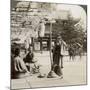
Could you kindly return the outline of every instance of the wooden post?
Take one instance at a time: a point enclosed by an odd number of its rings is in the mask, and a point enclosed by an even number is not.
[[[52,68],[53,63],[52,56],[52,23],[50,23],[50,56],[51,66],[51,70]]]
[[[53,78],[57,77],[57,76],[53,70],[52,65],[53,67],[53,63],[52,52],[52,23],[55,21],[51,22],[50,23],[50,57],[51,65],[51,69],[47,76],[47,78]]]

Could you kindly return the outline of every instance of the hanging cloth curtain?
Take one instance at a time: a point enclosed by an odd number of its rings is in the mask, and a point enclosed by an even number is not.
[[[38,31],[39,37],[44,37],[45,30],[45,26],[44,22],[40,22],[39,29],[39,33]]]

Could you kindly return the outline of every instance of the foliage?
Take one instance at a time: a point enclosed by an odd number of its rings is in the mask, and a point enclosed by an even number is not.
[[[56,23],[56,27],[54,26],[53,25],[54,28],[53,33],[55,34],[56,38],[58,34],[62,36],[62,39],[69,45],[67,46],[71,46],[72,44],[72,48],[74,48],[78,50],[78,48],[82,48],[84,51],[88,51],[86,50],[87,48],[87,37],[86,32],[85,32],[83,27],[82,27],[81,23],[78,22],[80,22],[80,19],[76,20],[72,19],[74,18],[69,18],[68,21],[62,21],[58,19]],[[77,25],[75,26],[76,22],[77,23],[80,23]]]

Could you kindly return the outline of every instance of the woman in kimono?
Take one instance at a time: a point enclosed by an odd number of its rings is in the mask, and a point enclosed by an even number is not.
[[[14,74],[13,78],[20,78],[20,76],[25,75],[29,75],[30,73],[27,68],[23,60],[20,55],[20,50],[21,49],[17,48],[15,50],[15,56],[13,58],[13,62],[12,60],[13,64],[12,63],[13,67],[13,76]]]
[[[58,41],[56,41],[53,51],[53,67],[52,68],[55,73],[60,76],[62,75],[62,73],[60,63],[60,59],[61,55],[60,50],[61,52],[61,47]]]
[[[62,75],[62,71],[61,68],[63,68],[63,56],[61,50],[63,45],[67,46],[66,45],[66,43],[59,37],[58,37],[55,43],[55,45],[53,49],[53,67],[52,68],[57,75],[60,76]]]

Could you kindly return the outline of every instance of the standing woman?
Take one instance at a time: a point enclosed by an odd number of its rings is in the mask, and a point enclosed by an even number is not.
[[[61,53],[60,54],[61,50],[61,46],[58,40],[55,42],[55,45],[53,49],[53,63],[52,70],[59,76],[63,75],[62,74],[60,63],[60,59]]]
[[[72,44],[71,43],[68,49],[70,60],[70,61],[74,61],[75,57],[75,50]]]
[[[54,71],[58,76],[62,76],[62,72],[61,68],[63,68],[63,59],[62,50],[63,46],[66,46],[66,43],[60,38],[62,37],[58,37],[55,43],[55,45],[53,49],[53,67],[52,68]]]

